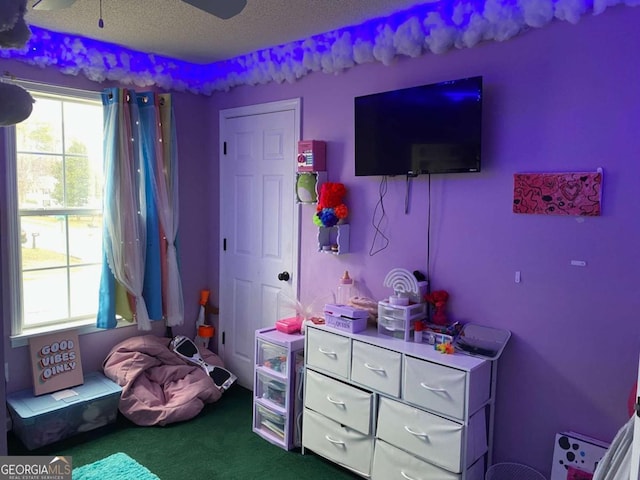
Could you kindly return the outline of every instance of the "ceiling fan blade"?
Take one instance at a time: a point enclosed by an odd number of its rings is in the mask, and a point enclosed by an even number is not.
[[[36,0],[31,9],[40,10],[57,10],[61,9],[66,8],[72,5],[77,0]]]
[[[181,0],[197,8],[222,19],[228,19],[233,17],[240,13],[247,4],[247,0]]]

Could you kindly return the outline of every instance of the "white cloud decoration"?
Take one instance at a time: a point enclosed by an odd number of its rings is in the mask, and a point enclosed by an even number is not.
[[[23,48],[0,50],[0,58],[13,58],[32,65],[57,68],[63,73],[73,75],[81,74],[96,82],[111,80],[140,87],[155,86],[165,89],[209,95],[216,91],[226,91],[239,85],[257,85],[272,82],[292,82],[312,72],[335,74],[359,64],[377,61],[390,66],[398,56],[416,57],[429,52],[439,54],[454,48],[470,48],[483,41],[504,41],[530,28],[541,28],[555,19],[575,23],[586,13],[599,14],[614,5],[638,6],[640,0],[459,0],[452,2],[442,2],[422,4],[412,9],[356,26],[319,35],[303,40],[262,50],[221,62],[202,65],[126,49],[120,46],[32,27],[31,39]]]

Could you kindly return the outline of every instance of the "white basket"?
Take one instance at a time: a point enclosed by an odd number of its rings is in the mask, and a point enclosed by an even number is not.
[[[546,478],[540,473],[534,469],[523,464],[513,463],[499,463],[491,466],[486,473],[485,480],[546,480]]]

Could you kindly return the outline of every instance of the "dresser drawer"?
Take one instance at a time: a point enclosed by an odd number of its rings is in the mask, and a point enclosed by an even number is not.
[[[462,473],[463,425],[405,404],[400,403],[387,398],[381,398],[378,418],[377,437],[418,456],[432,463],[455,473]]]
[[[343,383],[313,371],[307,369],[305,381],[305,406],[330,418],[342,424],[366,434],[372,434],[371,422],[372,404],[373,394]]]
[[[464,419],[466,403],[466,388],[467,374],[463,371],[430,362],[409,357],[405,357],[403,385],[403,396],[404,400],[432,411],[459,419]]]
[[[402,355],[398,352],[389,350],[362,342],[354,340],[352,347],[352,357],[351,380],[364,386],[396,397],[400,397],[400,387],[402,359]]]
[[[333,421],[311,410],[305,408],[303,420],[302,438],[303,446],[331,460],[349,468],[365,476],[370,476],[374,440],[372,436],[368,436]]]
[[[462,475],[449,472],[420,459],[381,440],[376,440],[374,457],[371,476],[372,480],[460,480]]]
[[[340,335],[318,330],[313,328],[307,328],[307,338],[306,361],[307,365],[321,369],[345,379],[348,379],[350,363],[350,339]]]

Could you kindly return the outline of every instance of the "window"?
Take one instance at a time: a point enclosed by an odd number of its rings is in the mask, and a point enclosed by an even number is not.
[[[7,144],[7,192],[9,245],[5,247],[8,256],[10,295],[12,306],[12,336],[20,335],[85,324],[95,325],[102,260],[103,111],[99,93],[87,92],[21,83],[35,99],[32,113],[28,119],[12,127]]]

